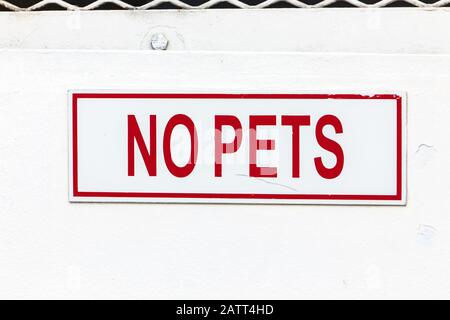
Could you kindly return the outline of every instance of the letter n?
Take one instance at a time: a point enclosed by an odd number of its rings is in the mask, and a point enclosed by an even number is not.
[[[136,141],[137,144],[149,175],[150,176],[156,176],[156,115],[150,115],[150,121],[149,144],[150,152],[147,148],[135,117],[134,115],[128,115],[128,176],[135,176],[135,147],[134,142]]]

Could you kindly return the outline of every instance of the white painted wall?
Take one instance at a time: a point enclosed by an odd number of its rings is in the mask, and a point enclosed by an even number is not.
[[[78,13],[83,21],[92,19],[90,27],[79,30],[66,41],[64,29],[46,28],[66,13],[0,14],[0,74],[0,298],[368,298],[450,298],[450,168],[449,128],[450,112],[450,58],[448,37],[435,37],[442,29],[426,35],[416,27],[400,31],[407,37],[395,46],[389,42],[357,42],[364,37],[363,31],[355,32],[346,16],[362,23],[368,12],[354,9],[337,12],[350,33],[341,32],[325,37],[331,40],[316,43],[321,53],[304,52],[288,45],[277,52],[232,52],[247,49],[263,50],[263,34],[256,35],[253,45],[222,33],[201,42],[189,30],[177,29],[190,51],[155,52],[144,50],[132,40],[146,41],[143,36],[131,35],[128,43],[120,33],[117,38],[109,34],[98,47],[105,50],[80,50],[76,48],[97,48],[94,43],[101,26],[149,20],[144,36],[151,32],[151,20],[170,13],[120,13],[124,20],[108,18],[110,13]],[[68,158],[67,89],[224,90],[251,90],[255,92],[336,91],[395,91],[408,93],[408,204],[404,207],[262,205],[97,204],[68,202]],[[381,8],[393,16],[386,21],[394,26],[395,15],[406,17],[412,26],[419,19],[426,30],[450,20],[450,11],[391,10]],[[172,12],[172,21],[180,22],[188,16],[199,25],[205,24],[205,15],[213,15],[218,31],[221,18],[232,14],[228,11],[190,13]],[[331,11],[312,10],[272,11],[280,22],[302,15],[331,16]],[[323,19],[321,28],[307,30],[317,36],[332,27],[333,22]],[[383,28],[369,36],[376,40],[395,36],[383,34]],[[298,30],[309,29],[308,20],[298,20]],[[25,37],[26,31],[34,22],[37,30]],[[309,36],[310,41],[305,50],[314,49],[314,36]],[[245,11],[233,10],[237,16],[245,15]]]
[[[425,9],[413,8],[352,9],[334,8],[316,9],[189,10],[181,10],[82,12],[77,11],[61,12],[20,12],[14,13],[2,12],[0,16],[0,47],[28,49],[101,49],[124,50],[149,50],[152,33],[163,33],[169,40],[169,49],[179,51],[203,50],[211,51],[342,52],[375,53],[450,53],[450,42],[446,41],[450,27],[450,8]]]

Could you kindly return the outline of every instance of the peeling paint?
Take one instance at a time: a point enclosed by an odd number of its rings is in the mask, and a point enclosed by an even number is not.
[[[415,157],[418,164],[423,167],[427,166],[433,159],[434,158],[434,154],[437,152],[436,148],[432,145],[430,144],[423,143],[419,144],[415,152]]]
[[[436,228],[430,225],[423,224],[419,224],[417,232],[417,236],[416,239],[417,243],[428,246],[432,244],[432,241],[435,237],[437,232]]]

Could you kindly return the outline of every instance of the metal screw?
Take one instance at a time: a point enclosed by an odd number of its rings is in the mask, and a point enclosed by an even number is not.
[[[166,50],[168,46],[169,41],[168,40],[164,35],[160,33],[155,33],[157,34],[153,34],[151,38],[151,48],[154,50]]]

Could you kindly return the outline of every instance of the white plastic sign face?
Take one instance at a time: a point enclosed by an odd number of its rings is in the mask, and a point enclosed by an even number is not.
[[[248,203],[373,204],[405,204],[405,99],[399,94],[360,95],[356,94],[166,94],[144,93],[99,93],[71,92],[69,107],[70,139],[70,201],[77,201]]]

